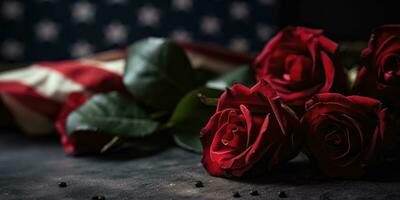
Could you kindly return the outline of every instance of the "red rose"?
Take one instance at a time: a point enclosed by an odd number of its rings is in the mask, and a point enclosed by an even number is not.
[[[61,141],[65,152],[69,154],[73,154],[99,152],[102,147],[113,138],[111,136],[99,133],[93,133],[87,134],[87,132],[79,132],[72,135],[68,135],[66,128],[67,119],[70,113],[85,103],[89,98],[87,95],[80,93],[71,93],[68,97],[62,109],[61,110],[59,115],[55,124],[57,130],[60,135]]]
[[[306,152],[310,155],[310,160],[316,162],[321,171],[330,176],[337,177],[357,177],[365,174],[365,167],[376,159],[378,152],[384,147],[388,140],[389,136],[386,119],[386,109],[382,109],[382,104],[378,101],[371,98],[359,96],[350,96],[346,97],[340,94],[334,93],[326,93],[322,94],[318,94],[306,103],[306,111],[301,121],[302,129],[305,134],[305,140]]]
[[[279,98],[273,90],[266,82],[262,81],[250,89],[240,84],[234,85],[231,89],[227,89],[221,96],[219,100],[216,112],[210,119],[208,123],[201,131],[200,137],[203,147],[203,156],[202,163],[211,175],[218,176],[234,176],[239,177],[259,163],[264,167],[270,167],[276,164],[287,161],[295,156],[298,152],[298,146],[299,142],[293,135],[294,130],[299,126],[299,122],[295,115],[288,110],[281,102]]]
[[[375,29],[372,35],[367,49],[362,52],[363,65],[359,72],[354,89],[356,94],[364,95],[374,97],[379,99],[390,106],[400,109],[400,34],[400,25],[387,25]]]
[[[271,40],[265,47],[261,54],[258,56],[253,65],[259,80],[263,79],[268,81],[285,103],[300,113],[304,110],[304,103],[315,94],[331,91],[340,92],[347,92],[347,78],[342,67],[336,65],[333,56],[337,48],[337,44],[324,36],[321,30],[312,29],[301,27],[286,27]]]

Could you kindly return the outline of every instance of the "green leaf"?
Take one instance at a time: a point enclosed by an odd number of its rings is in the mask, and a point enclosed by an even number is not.
[[[158,38],[149,38],[135,43],[128,48],[127,62],[124,74],[123,81],[127,88],[139,102],[156,109],[167,111],[172,111],[181,98],[188,92],[201,84],[197,79],[194,71],[191,66],[190,62],[183,49],[176,44],[167,40]]]
[[[219,76],[218,75],[218,74],[207,69],[201,68],[198,68],[194,69],[196,77],[199,83],[203,84],[210,80],[214,79]]]
[[[197,152],[202,152],[202,147],[199,139],[200,129],[204,126],[215,111],[215,106],[204,105],[199,98],[199,94],[216,99],[224,91],[206,88],[202,88],[190,92],[181,99],[176,108],[168,123],[172,134],[176,143],[183,148]]]
[[[236,83],[240,83],[248,87],[252,87],[256,82],[255,76],[256,78],[256,76],[253,70],[247,65],[244,65],[224,74],[218,78],[207,82],[206,85],[209,88],[224,90],[225,88],[233,86]]]
[[[94,131],[117,136],[128,137],[144,137],[156,132],[160,126],[158,122],[150,118],[150,116],[133,102],[126,98],[115,92],[112,93],[95,95],[76,110],[69,115],[67,119],[67,133],[70,135],[78,131]]]
[[[337,54],[337,59],[336,59],[340,65],[346,67],[344,68],[350,69],[355,67],[360,64],[360,55],[361,51],[367,47],[369,45],[365,42],[340,42],[339,48],[337,51],[336,56]]]

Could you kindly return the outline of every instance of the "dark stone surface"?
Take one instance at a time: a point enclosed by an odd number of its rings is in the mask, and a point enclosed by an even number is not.
[[[33,139],[14,133],[0,133],[0,200],[47,199],[51,200],[60,199],[90,199],[94,196],[104,196],[107,200],[112,199],[122,200],[127,199],[233,199],[232,192],[239,192],[242,197],[234,199],[279,199],[279,192],[284,191],[290,199],[341,199],[400,199],[400,192],[399,165],[392,165],[387,169],[383,169],[372,177],[362,180],[335,180],[313,175],[302,155],[279,170],[264,176],[240,180],[231,180],[209,176],[199,163],[201,156],[173,147],[158,153],[126,159],[122,157],[116,157],[112,155],[98,156],[71,157],[64,154],[56,138]],[[69,187],[61,188],[57,185],[63,181],[67,183]],[[200,180],[205,186],[199,188],[194,185]],[[251,196],[250,191],[258,190],[259,196]]]

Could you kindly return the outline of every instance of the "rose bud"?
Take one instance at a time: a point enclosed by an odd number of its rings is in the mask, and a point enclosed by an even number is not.
[[[265,81],[261,81],[250,89],[240,84],[236,84],[232,88],[225,91],[219,99],[216,112],[210,119],[206,126],[201,130],[200,139],[203,146],[203,157],[202,162],[204,166],[211,175],[227,177],[233,176],[238,177],[242,176],[247,172],[251,174],[268,169],[277,164],[285,162],[297,155],[301,137],[295,137],[294,132],[299,126],[299,122],[295,114],[282,104],[280,99],[275,92]]]
[[[267,43],[262,53],[258,56],[252,66],[256,72],[258,80],[264,79],[268,81],[285,103],[296,111],[300,116],[304,110],[304,105],[307,100],[311,98],[314,94],[335,91],[333,92],[347,93],[347,78],[342,67],[336,64],[334,60],[334,55],[337,49],[338,45],[323,35],[321,30],[298,27],[289,27],[285,28]]]
[[[371,98],[359,96],[345,96],[335,93],[326,93],[322,94],[318,94],[306,103],[306,110],[301,122],[302,130],[305,134],[305,148],[310,160],[316,164],[320,170],[329,176],[350,178],[362,176],[366,171],[366,167],[377,159],[378,155],[383,148],[390,140],[391,134],[389,134],[387,126],[388,124],[387,119],[386,108],[382,108],[382,104],[377,100]]]
[[[354,89],[355,94],[368,96],[380,99],[383,102],[389,106],[400,109],[400,33],[400,25],[387,25],[375,29],[371,37],[368,47],[362,53],[362,66],[357,77]]]

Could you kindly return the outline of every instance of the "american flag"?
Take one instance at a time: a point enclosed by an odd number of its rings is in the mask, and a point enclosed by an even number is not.
[[[114,48],[123,47],[139,39],[150,36],[163,37],[168,37],[178,41],[196,41],[214,43],[239,52],[259,52],[265,43],[276,31],[278,2],[274,0],[256,0],[252,1],[240,0],[210,0],[206,1],[194,0],[167,0],[159,1],[137,0],[133,1],[123,0],[72,0],[68,1],[54,0],[2,0],[0,6],[0,61],[8,63],[13,62],[45,60],[55,60],[75,58]]]
[[[41,135],[51,133],[54,129],[54,123],[62,107],[66,102],[70,94],[77,93],[81,93],[92,94],[113,91],[125,91],[122,81],[122,77],[125,65],[125,51],[121,49],[90,57],[73,60],[50,62],[38,62],[33,64],[28,67],[8,71],[0,74],[0,101],[9,113],[7,117],[13,118],[19,127],[25,132],[30,135]],[[252,55],[234,52],[212,46],[193,43],[178,43],[184,49],[194,68],[199,67],[206,66],[220,73],[231,69],[238,65],[251,63],[254,60]]]

